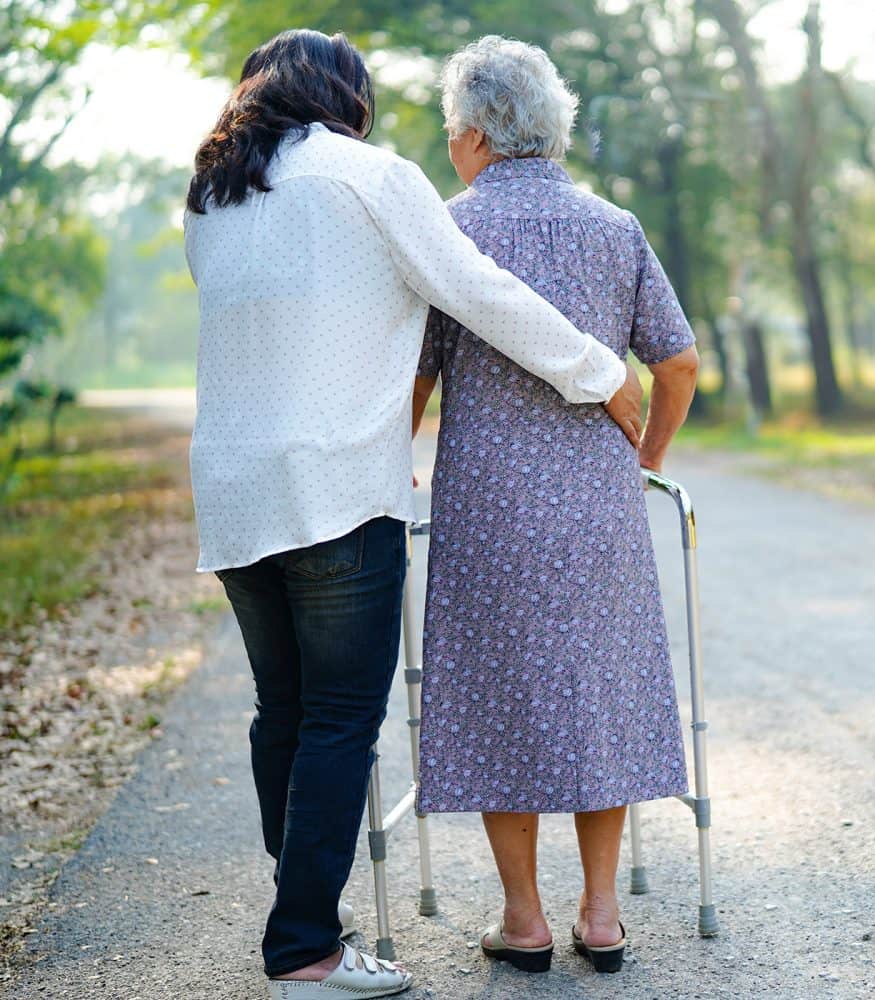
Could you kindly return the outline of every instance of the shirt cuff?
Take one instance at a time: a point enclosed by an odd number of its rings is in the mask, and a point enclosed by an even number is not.
[[[625,383],[627,375],[626,363],[622,360],[608,348],[605,348],[606,353],[611,356],[608,360],[609,368],[604,377],[604,394],[603,401],[608,402]]]

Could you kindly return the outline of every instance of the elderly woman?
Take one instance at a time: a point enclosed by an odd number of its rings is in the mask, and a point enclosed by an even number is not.
[[[424,812],[481,811],[505,892],[503,920],[483,933],[484,953],[533,972],[549,968],[554,943],[539,900],[536,876],[538,813],[574,813],[585,882],[572,942],[601,972],[620,969],[625,941],[614,886],[626,804],[683,793],[687,788],[684,752],[665,626],[639,468],[658,469],[692,399],[698,363],[693,335],[670,285],[634,216],[575,186],[558,162],[568,149],[577,103],[541,49],[490,35],[456,53],[445,68],[443,101],[451,161],[469,189],[450,202],[451,214],[479,249],[513,272],[623,359],[630,349],[652,371],[655,383],[639,452],[597,403],[574,409],[556,392],[440,311],[430,313],[415,392],[414,430],[439,373],[442,379],[441,425],[433,482],[431,543],[425,628],[420,807]]]

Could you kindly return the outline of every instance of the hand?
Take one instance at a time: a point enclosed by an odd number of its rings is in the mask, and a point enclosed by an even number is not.
[[[604,403],[604,408],[611,417],[620,427],[628,439],[636,449],[640,448],[642,428],[641,407],[643,392],[639,378],[632,367],[627,362],[626,367],[626,381],[610,400]]]

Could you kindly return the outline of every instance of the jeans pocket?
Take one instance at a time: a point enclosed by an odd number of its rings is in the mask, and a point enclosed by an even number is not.
[[[362,525],[346,535],[287,553],[286,566],[289,572],[301,575],[311,579],[335,579],[355,574],[361,570],[363,555],[365,526]]]

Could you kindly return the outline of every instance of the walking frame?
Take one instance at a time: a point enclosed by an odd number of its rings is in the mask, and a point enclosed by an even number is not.
[[[692,711],[694,791],[676,797],[693,811],[698,837],[700,899],[698,915],[698,929],[701,936],[710,937],[718,933],[716,909],[712,899],[712,873],[710,843],[711,810],[708,788],[704,696],[695,519],[690,497],[681,485],[656,472],[642,469],[643,487],[665,493],[674,500],[679,513],[684,560],[686,607]],[[416,638],[412,583],[409,573],[403,596],[404,675],[408,701],[408,721],[413,780],[407,793],[383,816],[378,749],[376,745],[368,792],[369,844],[374,877],[378,932],[376,951],[379,957],[392,960],[396,955],[390,929],[386,865],[388,838],[398,824],[415,806],[419,769],[419,739],[422,669]],[[420,868],[419,913],[428,917],[437,914],[437,899],[432,877],[429,828],[427,816],[416,812]],[[649,891],[641,844],[640,803],[630,804],[628,813],[632,860],[630,890],[631,894],[643,894]],[[426,520],[409,528],[407,539],[408,568],[412,561],[414,537],[430,535],[430,521]]]

